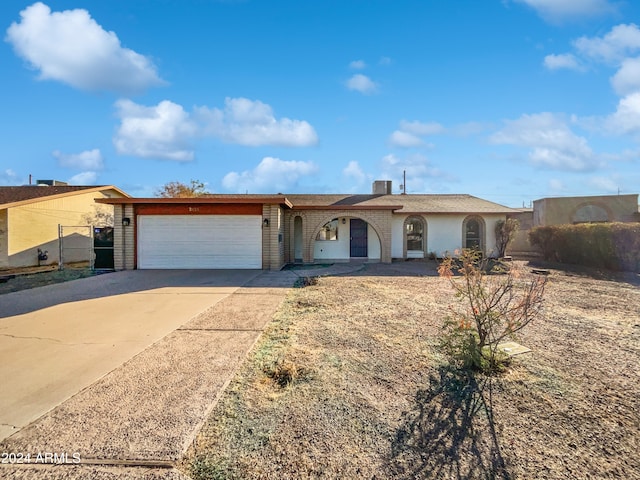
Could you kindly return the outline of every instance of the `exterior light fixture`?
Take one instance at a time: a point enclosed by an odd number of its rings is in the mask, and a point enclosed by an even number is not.
[[[126,217],[122,218],[122,225],[125,226],[129,226],[130,224],[130,219],[129,217]]]
[[[268,218],[265,218],[263,221],[263,226],[265,227],[269,227],[270,223]]]
[[[346,218],[342,218],[342,224],[346,224]]]

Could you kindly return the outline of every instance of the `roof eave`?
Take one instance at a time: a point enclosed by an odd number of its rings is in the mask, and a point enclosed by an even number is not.
[[[0,204],[1,209],[13,208],[34,203],[72,196],[82,194],[108,190],[114,190],[125,197],[130,198],[128,194],[113,185],[108,185],[104,186],[100,186],[84,189],[50,195],[41,196],[15,202],[11,202],[3,204]],[[46,187],[41,187],[33,186],[33,188],[48,188]]]
[[[289,200],[285,197],[277,196],[272,197],[255,198],[243,198],[239,197],[233,198],[226,198],[196,197],[166,198],[162,197],[142,198],[104,198],[95,200],[99,203],[116,205],[129,204],[222,204],[278,204],[283,205],[289,208],[293,206]]]
[[[393,210],[397,210],[403,207],[400,205],[294,205],[293,208],[295,210]]]
[[[433,215],[484,215],[516,213],[520,213],[520,211],[513,209],[508,210],[494,211],[481,211],[477,210],[457,211],[424,211],[426,210],[418,211],[407,211],[403,210],[396,212],[400,214],[417,215],[426,215],[424,214]]]

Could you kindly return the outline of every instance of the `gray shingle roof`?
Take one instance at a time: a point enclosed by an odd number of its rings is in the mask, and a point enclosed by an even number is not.
[[[56,195],[63,195],[90,189],[99,190],[102,188],[114,188],[110,186],[42,186],[30,185],[28,186],[0,186],[0,206],[14,203],[43,198]]]
[[[102,199],[99,203],[119,204],[134,203],[232,203],[237,202],[248,203],[252,201],[259,203],[281,203],[298,210],[311,209],[356,209],[360,207],[367,209],[391,209],[398,213],[452,214],[493,213],[501,214],[514,213],[518,210],[472,196],[464,194],[410,194],[406,195],[338,194],[278,194],[274,195],[254,194],[208,194],[200,197],[190,198],[132,198]]]
[[[326,206],[337,207],[342,205],[357,206],[379,206],[402,205],[402,209],[395,211],[399,213],[512,213],[517,211],[508,207],[466,194],[428,194],[388,195],[315,195],[294,194],[285,196],[292,202],[294,208],[304,209],[305,206]]]

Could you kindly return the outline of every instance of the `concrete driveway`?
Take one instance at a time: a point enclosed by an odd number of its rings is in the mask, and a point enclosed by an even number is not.
[[[118,272],[4,295],[0,295],[0,375],[3,385],[0,391],[0,440],[8,437],[121,365],[196,316],[222,300],[263,272],[254,270],[212,271],[207,270],[119,271]]]

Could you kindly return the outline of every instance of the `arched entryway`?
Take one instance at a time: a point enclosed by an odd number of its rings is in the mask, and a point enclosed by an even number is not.
[[[404,237],[403,255],[405,259],[410,258],[425,258],[427,255],[427,224],[424,218],[420,216],[410,216],[405,219],[403,227]]]
[[[312,254],[312,261],[332,260],[345,261],[352,259],[361,259],[378,260],[382,259],[382,243],[378,227],[360,216],[343,215],[343,216],[328,217],[319,223],[309,239],[309,249]]]

